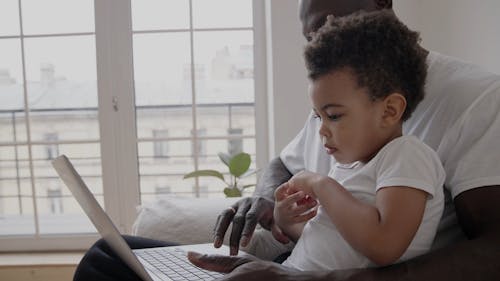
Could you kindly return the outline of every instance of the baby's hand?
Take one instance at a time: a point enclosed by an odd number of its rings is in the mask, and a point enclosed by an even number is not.
[[[301,171],[292,177],[288,182],[288,187],[289,193],[302,191],[306,195],[312,197],[313,200],[317,198],[312,188],[319,183],[324,176],[320,174],[307,171]]]
[[[314,217],[316,214],[316,209],[317,201],[312,198],[301,191],[293,191],[289,189],[288,183],[285,183],[276,189],[275,194],[274,220],[279,229],[286,233],[289,228],[296,224],[303,223]]]

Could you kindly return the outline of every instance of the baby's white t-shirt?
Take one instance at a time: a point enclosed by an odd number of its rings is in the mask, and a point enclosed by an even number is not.
[[[375,157],[365,164],[358,162],[348,165],[336,164],[330,173],[331,177],[335,179],[358,199],[369,204],[375,204],[376,192],[381,188],[393,186],[401,186],[419,189],[429,193],[421,223],[411,243],[399,260],[405,260],[422,254],[430,250],[444,207],[444,201],[443,186],[445,178],[445,173],[438,156],[432,149],[413,136],[402,136],[391,141],[380,150]],[[317,216],[307,222],[302,233],[291,255],[283,264],[287,266],[302,270],[311,270],[361,268],[375,266],[370,260],[352,248],[337,230],[322,206],[320,204]]]

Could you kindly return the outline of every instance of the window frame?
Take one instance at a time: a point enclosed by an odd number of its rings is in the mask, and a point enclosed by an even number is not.
[[[106,211],[122,234],[132,234],[132,227],[137,215],[134,207],[140,204],[139,174],[134,86],[132,18],[131,0],[112,0],[106,1],[94,0],[95,34],[97,73],[98,105],[98,115],[100,138],[103,190]],[[265,25],[266,18],[264,1],[252,0],[253,10],[254,69],[256,151],[256,167],[262,167],[269,160],[268,137],[268,110],[267,103]],[[97,233],[85,234],[44,234],[36,233],[32,235],[0,236],[0,252],[11,251],[85,250],[100,237]],[[24,81],[24,91],[26,96],[26,81]],[[36,213],[33,219],[38,220]],[[29,112],[25,115],[29,118]],[[21,34],[22,38],[27,37]],[[21,0],[19,6],[21,10]]]

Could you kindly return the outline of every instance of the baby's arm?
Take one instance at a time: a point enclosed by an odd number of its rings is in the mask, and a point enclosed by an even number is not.
[[[273,231],[281,231],[294,242],[298,240],[307,221],[316,215],[316,208],[313,207],[318,203],[301,191],[291,193],[286,182],[276,189],[275,194],[274,220],[279,229],[273,229]],[[287,241],[279,241],[286,243]]]
[[[296,191],[301,190],[313,197],[318,198],[321,204],[340,233],[353,248],[360,252],[378,265],[388,265],[395,262],[405,251],[411,242],[421,222],[424,212],[427,195],[425,191],[407,187],[387,187],[379,189],[376,195],[375,205],[361,201],[356,198],[340,184],[332,178],[309,172],[302,172],[293,177],[288,183],[291,190]]]

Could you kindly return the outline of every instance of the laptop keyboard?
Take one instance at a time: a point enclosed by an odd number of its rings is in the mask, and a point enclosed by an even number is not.
[[[153,248],[147,249],[147,251],[133,251],[137,256],[147,261],[151,265],[174,281],[181,280],[212,280],[221,277],[223,274],[217,272],[213,272],[198,268],[187,260],[186,252],[181,249],[173,247],[172,249],[166,250],[165,248],[156,250]]]

